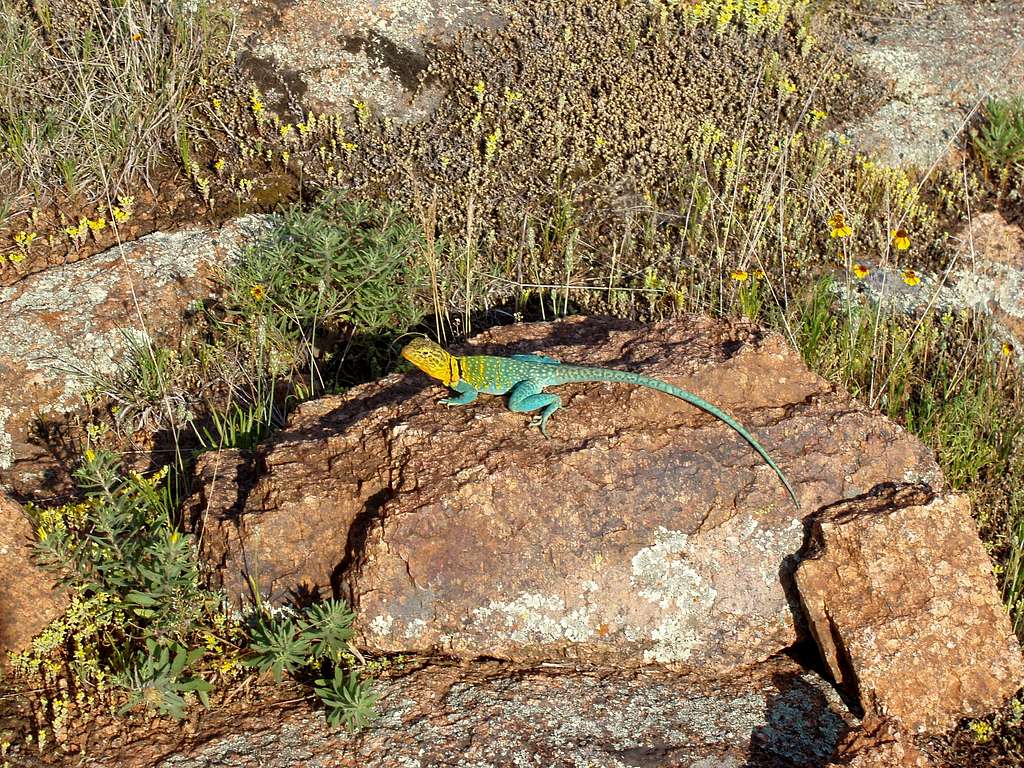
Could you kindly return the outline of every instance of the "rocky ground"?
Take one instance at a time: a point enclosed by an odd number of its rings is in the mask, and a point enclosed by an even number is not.
[[[927,766],[952,765],[933,738],[1005,704],[1024,682],[1024,665],[966,497],[949,491],[932,453],[915,437],[807,369],[785,339],[750,325],[694,317],[658,324],[572,317],[559,322],[503,326],[469,340],[462,349],[502,353],[533,352],[665,378],[722,406],[757,433],[797,488],[801,508],[793,507],[772,471],[722,423],[658,393],[609,385],[568,386],[546,442],[494,399],[441,412],[436,388],[416,373],[397,374],[300,405],[285,427],[254,449],[207,453],[197,464],[186,514],[214,583],[238,606],[258,596],[273,605],[333,595],[348,598],[357,612],[357,647],[395,661],[381,673],[377,722],[356,737],[328,726],[306,690],[249,683],[183,726],[135,714],[125,727],[103,714],[53,752],[18,741],[4,749],[4,765],[330,766]],[[215,272],[262,221],[251,216],[199,222],[26,272],[0,291],[0,649],[19,649],[65,606],[28,554],[32,531],[21,504],[65,498],[73,490],[68,471],[82,444],[86,392],[138,340],[173,336],[198,301],[216,300]],[[414,124],[437,104],[439,86],[426,78],[425,52],[457,45],[459,29],[502,27],[504,16],[482,3],[274,3],[257,0],[239,7],[246,69],[281,109],[348,107],[364,98],[392,120]],[[1024,44],[1019,3],[942,4],[897,18],[865,18],[847,50],[880,77],[878,108],[835,132],[885,160],[928,168],[957,164],[952,140],[986,93],[1024,94]],[[865,263],[865,277],[839,286],[914,313],[926,306],[991,313],[1009,347],[1024,356],[1024,234],[1012,206],[979,214],[953,236],[947,271],[920,274],[927,291],[911,289],[888,264]],[[10,689],[0,698],[0,725],[24,737],[25,703]],[[139,469],[161,464],[151,445],[136,456]]]

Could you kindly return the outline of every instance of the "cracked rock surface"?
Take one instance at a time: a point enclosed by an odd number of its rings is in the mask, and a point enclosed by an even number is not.
[[[551,768],[627,768],[631,766],[677,766],[681,768],[763,768],[789,766],[824,766],[838,741],[856,721],[825,682],[783,656],[737,677],[717,680],[684,677],[655,671],[637,674],[558,669],[513,671],[493,662],[477,664],[471,669],[432,665],[380,686],[379,718],[372,727],[355,737],[325,727],[322,716],[303,707],[252,719],[232,720],[219,730],[212,726],[203,738],[166,746],[168,757],[137,763],[172,768],[331,766],[402,766],[501,768],[539,764]]]
[[[230,451],[206,456],[199,465],[200,490],[190,503],[193,520],[204,521],[204,554],[236,601],[255,583],[271,602],[334,592],[353,601],[361,643],[370,650],[494,657],[529,663],[581,658],[588,663],[633,666],[656,663],[679,669],[730,670],[766,659],[800,637],[790,573],[804,541],[803,516],[817,508],[866,493],[882,483],[921,482],[942,486],[931,452],[895,425],[810,373],[784,340],[752,326],[695,318],[650,326],[620,320],[582,319],[501,327],[477,337],[471,349],[504,354],[534,351],[569,361],[637,371],[668,380],[723,407],[753,432],[788,475],[802,501],[803,513],[793,506],[776,476],[737,434],[713,417],[662,393],[624,385],[586,384],[558,388],[566,407],[551,419],[548,441],[495,397],[450,410],[435,403],[442,391],[418,372],[395,376],[302,406],[285,428],[251,454]]]
[[[918,489],[908,488],[831,507],[815,518],[811,541],[796,571],[796,582],[814,637],[833,675],[875,716],[893,718],[909,730],[934,732],[950,729],[962,716],[979,716],[1000,705],[1016,692],[1024,675],[1020,647],[994,586],[989,558],[979,540],[967,497],[954,494],[935,496]]]

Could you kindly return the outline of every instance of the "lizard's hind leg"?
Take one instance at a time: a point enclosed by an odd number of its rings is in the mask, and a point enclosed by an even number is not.
[[[541,413],[533,417],[529,426],[539,426],[543,435],[547,438],[546,425],[547,421],[556,410],[561,407],[561,398],[555,394],[542,392],[542,387],[533,381],[526,379],[515,384],[509,392],[508,406],[511,412],[524,413],[542,409]]]

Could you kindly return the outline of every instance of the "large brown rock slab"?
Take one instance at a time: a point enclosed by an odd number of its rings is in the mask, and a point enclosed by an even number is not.
[[[30,522],[23,509],[7,496],[0,494],[0,668],[6,664],[8,651],[21,650],[33,637],[62,612],[66,602],[62,592],[54,588],[54,579],[31,561],[34,533]]]
[[[935,496],[921,489],[905,488],[835,506],[816,516],[811,539],[795,578],[814,638],[835,678],[860,700],[867,713],[894,720],[913,731],[941,731],[954,726],[959,718],[982,714],[1003,704],[1024,682],[1024,668],[1019,645],[997,593],[988,557],[978,537],[966,496],[952,494]]]
[[[287,427],[254,453],[208,455],[199,467],[201,489],[191,503],[193,518],[205,522],[202,546],[230,594],[241,600],[253,583],[272,601],[332,592],[348,597],[356,608],[361,643],[372,650],[500,657],[524,662],[578,657],[592,663],[729,669],[763,660],[798,638],[788,574],[804,541],[803,515],[819,507],[866,493],[881,483],[919,481],[942,485],[933,457],[918,441],[809,372],[783,339],[757,329],[695,317],[659,325],[581,318],[500,328],[479,336],[470,349],[508,354],[533,351],[576,362],[633,370],[666,379],[730,410],[756,434],[792,480],[804,508],[795,509],[777,478],[743,440],[716,419],[662,393],[620,385],[595,384],[560,387],[566,407],[550,420],[548,441],[495,397],[450,410],[435,403],[442,391],[417,372],[389,378],[302,406]]]
[[[0,288],[0,346],[0,486],[24,498],[40,490],[46,495],[58,483],[59,465],[46,447],[33,439],[34,426],[39,418],[58,419],[82,406],[82,394],[95,384],[94,377],[112,374],[130,343],[175,332],[189,302],[211,295],[209,280],[215,266],[225,262],[250,229],[257,226],[258,217],[245,217],[218,228],[181,231],[173,234],[155,233],[66,266],[56,267],[28,276],[13,285]]]

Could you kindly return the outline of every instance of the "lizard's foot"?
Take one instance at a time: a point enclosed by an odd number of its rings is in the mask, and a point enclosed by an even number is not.
[[[530,427],[539,427],[542,434],[546,439],[551,439],[546,430],[547,417],[544,414],[533,416],[530,422]]]

